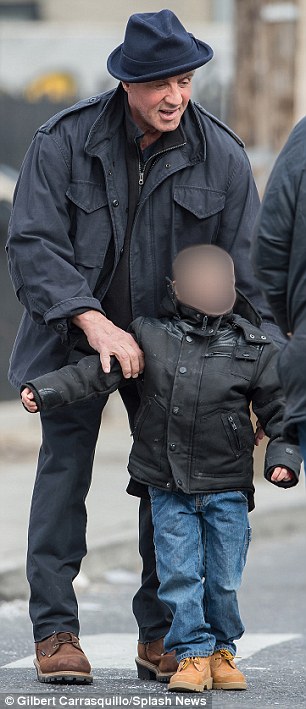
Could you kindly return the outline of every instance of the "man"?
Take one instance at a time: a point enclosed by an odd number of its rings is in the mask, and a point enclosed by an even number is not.
[[[306,375],[305,356],[306,334],[306,163],[306,118],[303,118],[292,131],[276,162],[267,185],[256,230],[257,236],[254,246],[254,266],[261,285],[266,295],[276,320],[285,336],[290,338],[282,352],[279,361],[279,373],[287,401],[284,420],[286,436],[294,442],[300,443],[304,460],[306,462]]]
[[[190,100],[193,71],[213,58],[211,47],[190,35],[170,10],[158,12],[132,15],[128,21],[124,42],[109,55],[108,71],[120,81],[117,89],[79,103],[54,117],[38,130],[24,162],[15,195],[8,245],[11,273],[17,295],[26,308],[11,358],[10,379],[14,386],[67,363],[82,330],[83,345],[77,344],[83,353],[99,351],[104,372],[109,372],[111,354],[119,360],[125,377],[131,382],[120,390],[132,427],[139,401],[134,380],[144,367],[143,354],[126,328],[137,315],[156,316],[164,291],[164,277],[171,274],[171,264],[178,250],[193,244],[214,242],[230,252],[237,267],[237,285],[269,320],[269,314],[254,282],[249,260],[250,238],[259,200],[242,142],[224,125]],[[79,646],[77,604],[72,585],[86,551],[86,497],[90,484],[93,456],[106,397],[87,404],[69,407],[69,417],[60,411],[42,414],[43,442],[40,452],[30,517],[27,574],[31,589],[30,614],[33,622],[38,676],[41,681],[67,680],[92,682],[90,666]],[[140,504],[140,552],[143,558],[142,586],[134,599],[133,608],[139,627],[139,657],[160,680],[174,673],[177,665],[173,655],[163,655],[163,640],[171,623],[170,611],[158,599],[150,504],[144,495]],[[131,492],[145,495],[135,488]]]

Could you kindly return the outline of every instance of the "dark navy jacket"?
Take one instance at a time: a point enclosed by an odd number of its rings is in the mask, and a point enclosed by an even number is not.
[[[36,134],[24,161],[16,190],[7,246],[10,271],[16,294],[26,308],[12,354],[9,379],[16,387],[27,379],[64,365],[69,351],[69,319],[82,308],[101,310],[101,302],[109,284],[99,278],[99,292],[95,291],[110,240],[114,239],[115,253],[113,270],[119,261],[127,226],[128,188],[124,146],[124,111],[123,91],[121,84],[116,90],[81,102],[50,119]],[[133,319],[141,315],[156,317],[163,293],[165,276],[170,274],[173,258],[180,249],[193,244],[214,242],[228,251],[235,261],[237,285],[269,320],[269,312],[256,286],[249,260],[251,234],[259,202],[248,160],[240,140],[200,106],[191,102],[180,121],[186,139],[183,145],[168,152],[152,165],[141,193],[131,235],[130,268],[131,299]],[[277,328],[270,322],[270,331],[277,337]]]
[[[256,238],[254,242],[254,266],[261,285],[267,297],[277,322],[284,334],[292,332],[293,336],[282,351],[279,360],[279,372],[286,399],[284,422],[286,436],[297,443],[298,437],[297,425],[306,423],[306,368],[305,363],[306,341],[306,118],[303,118],[295,127],[291,133],[275,164],[267,185],[258,221]]]

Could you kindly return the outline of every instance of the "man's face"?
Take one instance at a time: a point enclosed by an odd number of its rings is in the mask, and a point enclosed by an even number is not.
[[[123,88],[127,92],[129,105],[133,120],[139,128],[145,132],[150,132],[154,131],[163,132],[172,131],[176,129],[186,108],[191,95],[191,87],[193,72],[187,72],[187,73],[177,76],[145,83],[123,83]]]

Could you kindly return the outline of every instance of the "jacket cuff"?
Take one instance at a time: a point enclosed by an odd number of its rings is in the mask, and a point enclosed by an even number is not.
[[[269,443],[265,459],[264,477],[271,483],[271,477],[273,470],[277,467],[285,467],[289,469],[294,473],[295,477],[292,481],[282,481],[273,483],[283,488],[292,487],[298,483],[302,459],[298,446],[290,445],[286,442],[283,442],[279,440],[274,440]]]
[[[61,338],[62,342],[66,341],[68,338],[70,322],[71,318],[78,314],[91,310],[95,310],[104,315],[106,315],[99,301],[95,298],[85,298],[77,297],[59,303],[53,306],[44,315],[44,319],[47,325],[51,327]]]

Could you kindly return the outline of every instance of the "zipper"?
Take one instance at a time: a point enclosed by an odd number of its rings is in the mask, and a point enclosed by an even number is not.
[[[238,433],[238,429],[237,424],[236,424],[232,415],[228,415],[228,420],[232,429],[235,439],[238,448],[240,451],[240,441]]]
[[[138,168],[139,174],[139,178],[138,182],[141,189],[144,182],[144,176],[148,163],[153,160],[149,168],[149,173],[156,161],[156,158],[161,156],[162,154],[166,154],[175,149],[180,148],[186,145],[186,141],[182,143],[163,150],[159,151],[153,155],[143,164],[141,163],[140,156],[139,159],[139,164]],[[138,143],[136,142],[138,153],[139,156],[139,151]]]

